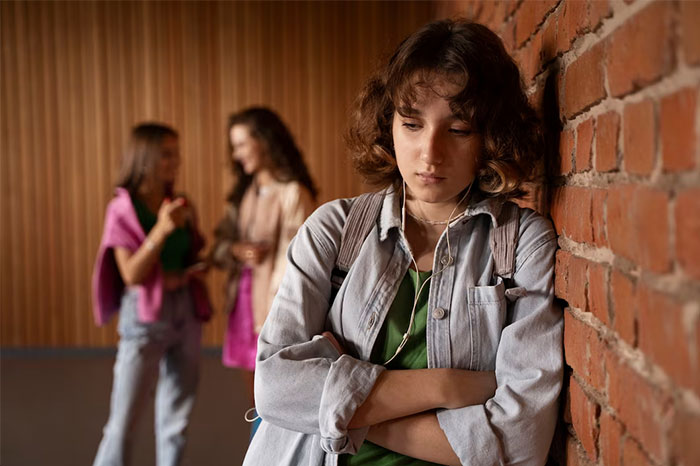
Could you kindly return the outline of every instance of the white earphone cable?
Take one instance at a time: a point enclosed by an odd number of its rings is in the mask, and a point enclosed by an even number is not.
[[[402,350],[408,341],[414,322],[416,309],[420,295],[425,285],[435,276],[443,272],[446,268],[452,264],[453,260],[449,235],[450,224],[452,220],[452,216],[460,204],[466,199],[470,192],[473,182],[472,182],[465,193],[455,206],[448,217],[447,224],[445,229],[448,255],[447,261],[439,271],[432,273],[419,287],[420,279],[420,274],[418,266],[413,254],[407,241],[410,256],[416,271],[416,281],[414,287],[417,291],[414,296],[414,302],[412,308],[408,327],[406,331],[403,335],[402,340],[393,356],[384,363],[385,366],[395,359]],[[403,196],[402,211],[401,216],[402,218],[401,229],[405,239],[406,198],[406,184],[403,180]]]

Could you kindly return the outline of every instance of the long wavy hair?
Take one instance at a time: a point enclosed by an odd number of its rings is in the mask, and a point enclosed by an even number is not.
[[[533,177],[536,164],[543,153],[543,134],[541,126],[522,89],[520,73],[515,62],[506,51],[499,37],[485,26],[464,20],[442,20],[429,23],[402,41],[386,65],[368,81],[356,101],[346,139],[356,170],[371,185],[379,188],[400,183],[401,177],[397,165],[392,136],[392,120],[396,109],[414,103],[418,86],[434,88],[437,79],[446,79],[459,85],[461,89],[453,95],[446,96],[453,112],[482,135],[483,142],[482,153],[477,163],[477,186],[483,195],[515,198],[523,196],[522,184]]]
[[[289,130],[278,115],[270,109],[262,107],[251,107],[231,115],[228,120],[228,134],[235,125],[244,125],[249,129],[251,136],[261,142],[265,152],[265,156],[272,166],[273,174],[278,181],[296,181],[306,187],[315,200],[317,195],[317,190],[304,161],[302,153],[296,144]],[[245,173],[241,164],[229,157],[232,162],[232,167],[236,181],[232,190],[227,199],[238,208],[245,192],[253,181],[253,176]],[[229,156],[233,150],[229,138]]]
[[[130,194],[134,195],[145,178],[152,173],[162,153],[162,142],[167,137],[178,138],[178,133],[172,127],[159,123],[143,123],[133,127],[127,148],[123,155],[122,162],[116,185],[127,189]],[[172,196],[173,186],[169,185],[165,187],[165,194]]]

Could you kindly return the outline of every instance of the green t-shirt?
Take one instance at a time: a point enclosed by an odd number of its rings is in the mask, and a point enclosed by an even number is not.
[[[190,235],[186,228],[177,228],[167,237],[160,255],[160,261],[164,270],[169,271],[180,271],[185,269],[187,262],[190,245]],[[147,235],[157,222],[157,215],[150,210],[143,201],[134,196],[131,197],[139,222]]]
[[[383,364],[394,355],[408,327],[416,290],[416,271],[409,269],[401,282],[395,299],[383,324],[372,352],[370,362],[377,364]],[[413,327],[408,341],[399,355],[385,367],[394,370],[401,369],[420,369],[427,368],[427,355],[426,332],[429,290],[429,283],[423,287],[417,303]],[[360,465],[385,466],[426,466],[435,464],[426,461],[420,460],[397,453],[367,441],[366,440],[355,455],[339,455],[339,466],[356,466]],[[432,272],[418,272],[420,280],[419,289]]]

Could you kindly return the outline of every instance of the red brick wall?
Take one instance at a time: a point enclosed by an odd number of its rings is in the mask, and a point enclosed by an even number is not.
[[[521,67],[525,88],[548,125],[555,160],[551,206],[543,198],[537,207],[550,212],[559,237],[556,270],[556,293],[565,303],[565,355],[567,367],[559,433],[551,453],[563,465],[700,465],[700,159],[698,151],[700,67],[700,2],[553,0],[549,1],[502,1],[446,2],[438,4],[438,16],[467,16],[492,27],[501,37]]]

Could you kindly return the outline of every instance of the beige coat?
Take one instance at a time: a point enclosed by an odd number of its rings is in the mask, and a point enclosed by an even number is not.
[[[231,249],[233,244],[238,241],[260,241],[269,244],[270,250],[261,263],[253,267],[253,313],[256,334],[261,330],[283,275],[286,262],[286,251],[291,240],[308,215],[314,210],[315,204],[308,190],[297,182],[276,182],[257,191],[252,185],[244,194],[240,207],[240,213],[232,204],[227,205],[226,213],[215,230],[216,241],[212,250],[212,259],[216,265],[229,271],[229,278],[226,289],[226,311],[230,312],[235,303],[238,283],[238,273],[243,264],[234,259]]]

